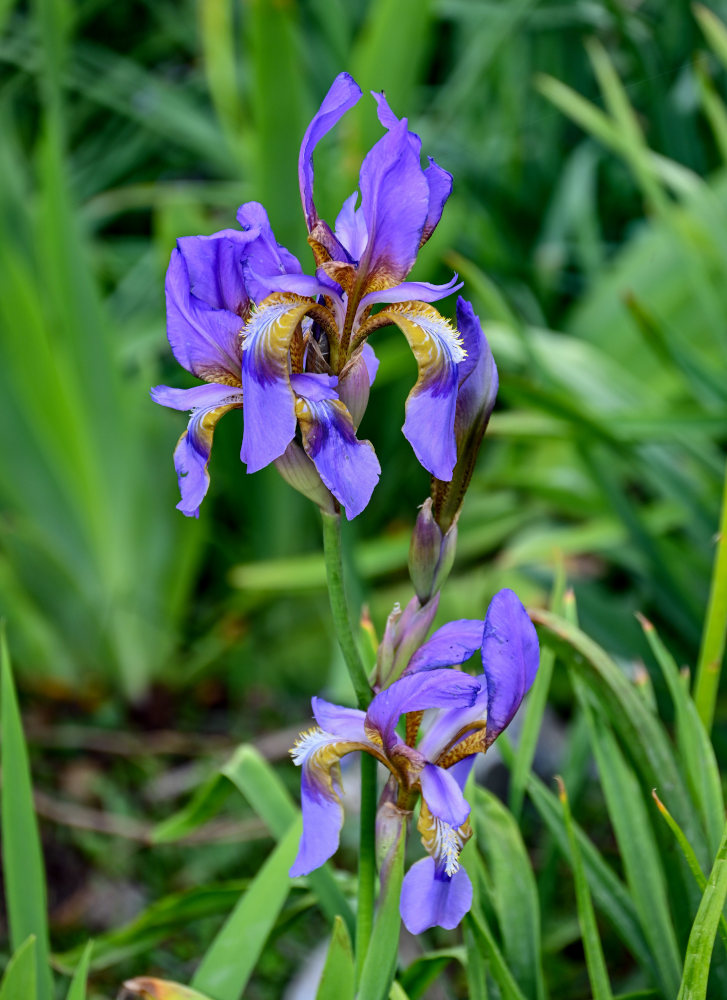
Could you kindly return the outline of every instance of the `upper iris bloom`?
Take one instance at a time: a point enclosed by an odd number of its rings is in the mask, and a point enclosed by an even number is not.
[[[471,905],[472,886],[458,856],[471,834],[468,822],[470,808],[462,792],[477,752],[485,752],[512,719],[536,675],[539,659],[537,635],[525,609],[512,591],[504,589],[492,599],[485,620],[458,620],[442,627],[415,654],[405,675],[375,696],[367,712],[340,707],[314,697],[312,705],[317,727],[301,735],[291,753],[296,764],[302,767],[301,792],[304,830],[291,875],[304,875],[323,864],[337,849],[342,820],[340,758],[357,749],[375,756],[391,772],[392,799],[403,813],[410,811],[421,794],[418,828],[428,857],[415,863],[404,878],[400,905],[402,918],[410,932],[417,933],[436,925],[451,929],[458,924]],[[464,662],[481,649],[483,673],[476,677],[448,668]],[[404,738],[396,732],[400,718],[405,717]]]
[[[224,230],[211,236],[181,238],[172,254],[166,282],[168,337],[177,361],[209,384],[185,391],[160,385],[151,392],[157,403],[193,412],[175,453],[184,514],[196,515],[209,483],[207,468],[215,423],[228,410],[244,406],[245,416],[241,458],[251,473],[273,462],[294,472],[288,479],[309,482],[313,465],[320,491],[343,506],[349,519],[365,508],[381,471],[371,444],[355,438],[378,363],[366,340],[375,329],[395,323],[408,339],[419,367],[418,379],[407,400],[404,432],[422,465],[439,481],[451,481],[457,455],[455,412],[466,354],[460,334],[430,304],[460,288],[455,277],[445,285],[406,281],[420,248],[437,226],[452,185],[451,176],[430,158],[427,167],[420,166],[421,140],[391,110],[382,94],[373,94],[385,133],[362,161],[358,191],[346,199],[333,229],[318,215],[313,197],[313,152],[318,142],[361,97],[361,89],[347,73],[338,75],[303,137],[299,161],[301,198],[316,266],[316,276],[304,275],[298,260],[275,240],[263,207],[255,202],[242,205],[237,216],[243,230]]]

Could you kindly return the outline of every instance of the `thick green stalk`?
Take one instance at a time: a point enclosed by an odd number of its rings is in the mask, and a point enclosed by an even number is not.
[[[696,675],[694,698],[700,716],[708,732],[711,730],[718,691],[727,630],[727,469],[725,483],[709,599],[704,625],[702,640]]]
[[[375,897],[376,864],[375,849],[375,821],[377,801],[377,760],[363,753],[361,759],[361,801],[358,896],[356,931],[356,972],[357,981],[363,968],[372,932]],[[371,701],[372,693],[354,636],[344,587],[340,524],[340,515],[322,512],[324,552],[330,601],[336,635],[343,654],[360,708],[365,711]]]

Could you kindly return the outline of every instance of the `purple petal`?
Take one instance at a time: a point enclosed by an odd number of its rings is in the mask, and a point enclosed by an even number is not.
[[[428,209],[428,185],[420,165],[418,153],[412,148],[406,126],[406,120],[402,120],[381,138],[367,155],[361,167],[360,182],[362,205],[368,236],[367,246],[359,265],[359,272],[366,276],[365,290],[387,288],[402,282],[415,262]]]
[[[440,220],[444,206],[451,193],[453,180],[451,174],[439,166],[430,155],[429,166],[423,171],[429,186],[429,199],[427,216],[421,236],[421,245],[427,242]]]
[[[411,674],[401,678],[375,696],[369,707],[366,717],[367,730],[372,728],[379,733],[386,747],[392,746],[396,741],[395,728],[400,717],[407,712],[438,708],[466,708],[474,703],[480,690],[480,684],[477,679],[461,672],[447,669],[440,669],[418,674]]]
[[[301,778],[301,803],[303,819],[303,828],[297,856],[289,871],[290,876],[294,877],[308,874],[325,863],[337,851],[343,819],[343,809],[338,797],[331,797],[312,779],[304,768]]]
[[[470,807],[464,798],[461,788],[453,775],[448,771],[427,762],[419,777],[422,790],[422,795],[432,815],[454,828],[458,828],[465,823],[470,813]]]
[[[230,410],[242,406],[242,394],[228,385],[208,384],[187,390],[175,389],[165,386],[158,386],[150,391],[154,401],[178,410],[193,409],[187,429],[180,438],[174,453],[174,462],[178,477],[181,499],[177,507],[187,516],[198,517],[200,505],[209,487],[208,464],[211,452],[214,430],[220,417]]]
[[[357,709],[348,708],[336,705],[318,697],[313,697],[312,702],[313,714],[318,725],[327,732],[342,739],[369,743],[364,727],[365,713]]]
[[[290,383],[296,394],[314,402],[338,399],[338,394],[336,388],[338,380],[336,376],[313,373],[303,373],[290,375]]]
[[[365,249],[368,237],[364,215],[361,208],[356,209],[356,205],[359,195],[358,191],[354,191],[344,202],[335,224],[335,236],[355,263],[359,261]]]
[[[363,345],[362,354],[367,370],[369,381],[369,386],[373,386],[379,366],[379,362],[372,347],[367,343]]]
[[[241,458],[247,465],[249,472],[255,472],[282,455],[295,434],[296,425],[295,396],[289,379],[288,358],[290,344],[296,328],[312,303],[282,295],[269,301],[252,315],[244,331],[242,366],[242,383],[245,402],[245,419]]]
[[[449,282],[439,285],[426,282],[404,282],[391,288],[370,292],[362,298],[357,309],[355,325],[365,309],[375,304],[382,303],[399,303],[417,301],[430,303],[448,296],[463,287],[464,282],[459,282],[457,273]]]
[[[403,922],[411,933],[418,934],[436,925],[446,929],[454,929],[470,909],[472,902],[472,886],[466,871],[461,867],[452,877],[435,875],[435,863],[431,857],[426,857],[413,865],[403,880],[400,904],[400,911]]]
[[[370,442],[357,440],[351,416],[344,404],[337,400],[325,400],[315,402],[308,398],[299,397],[296,403],[295,410],[301,430],[304,449],[314,463],[323,482],[345,509],[347,520],[357,516],[367,505],[380,476],[380,465]]]
[[[257,231],[244,232],[228,229],[209,236],[182,237],[177,240],[177,247],[183,256],[187,269],[192,294],[213,308],[226,310],[243,316],[249,308],[249,299],[245,286],[242,262],[249,244],[257,238]]]
[[[363,93],[349,73],[341,73],[334,80],[320,107],[308,127],[302,141],[299,157],[299,183],[303,207],[309,233],[317,223],[318,217],[313,199],[313,184],[314,176],[312,159],[314,150],[320,139],[330,131],[347,111],[357,103]]]
[[[459,383],[455,423],[455,435],[458,442],[474,432],[483,435],[494,405],[498,389],[498,374],[494,359],[480,322],[470,303],[460,297],[457,303],[457,324],[467,356],[458,366]]]
[[[482,646],[483,634],[483,620],[462,619],[448,623],[437,630],[415,653],[411,659],[407,669],[407,674],[415,671],[462,664]]]
[[[512,720],[523,698],[533,683],[539,664],[539,646],[535,629],[525,609],[513,591],[504,588],[496,594],[490,604],[485,621],[482,649],[483,668],[487,684],[487,744],[490,745]]]
[[[246,232],[252,232],[256,236],[247,244],[243,264],[246,285],[250,298],[258,304],[275,290],[266,276],[289,274],[301,274],[302,268],[296,257],[276,241],[265,208],[258,202],[248,202],[239,207],[236,218]]]
[[[444,206],[452,191],[452,175],[438,165],[430,155],[428,167],[423,171],[428,187],[429,194],[426,218],[420,239],[420,246],[427,242],[440,220]],[[377,111],[380,122],[386,129],[392,129],[398,124],[399,120],[389,106],[383,93],[379,94],[372,92],[377,102]],[[408,132],[410,144],[418,159],[421,149],[421,139],[416,133]]]
[[[184,368],[206,381],[230,381],[239,385],[241,356],[240,333],[244,323],[240,316],[224,309],[214,308],[192,295],[190,289],[190,276],[182,251],[173,249],[165,281],[168,339],[175,357]]]

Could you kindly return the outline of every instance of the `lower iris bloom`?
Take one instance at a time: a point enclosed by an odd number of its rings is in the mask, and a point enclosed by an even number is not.
[[[470,808],[462,793],[477,752],[485,752],[512,719],[535,677],[540,654],[534,628],[517,595],[505,588],[492,599],[485,620],[459,620],[440,628],[415,654],[405,675],[375,696],[367,712],[341,707],[314,697],[312,704],[316,727],[301,735],[290,754],[301,769],[303,832],[291,875],[304,875],[323,864],[337,850],[342,819],[340,759],[357,749],[375,757],[391,772],[385,798],[407,815],[421,797],[417,827],[428,856],[414,864],[404,878],[400,905],[402,918],[409,931],[417,933],[435,925],[453,929],[472,905],[471,881],[460,863],[460,854],[471,834],[468,822]],[[465,662],[479,648],[484,672],[475,677],[451,667]],[[403,735],[396,731],[403,718]]]
[[[322,505],[340,503],[349,519],[365,508],[381,472],[372,444],[355,436],[378,364],[367,338],[383,326],[395,324],[407,339],[418,365],[418,378],[407,400],[403,430],[421,464],[440,482],[451,482],[459,449],[458,394],[466,376],[476,398],[486,389],[486,373],[467,359],[469,331],[458,330],[431,305],[461,287],[456,275],[444,286],[406,280],[420,249],[434,231],[452,187],[452,177],[431,159],[425,168],[420,163],[421,140],[392,112],[383,94],[374,94],[384,135],[366,155],[360,169],[359,188],[345,202],[332,228],[318,215],[313,196],[313,154],[318,143],[363,94],[348,73],[338,75],[303,137],[298,164],[301,196],[316,275],[305,275],[298,260],[275,240],[264,208],[255,201],[238,210],[240,228],[177,240],[166,278],[168,339],[179,364],[208,384],[187,391],[158,385],[151,393],[155,401],[175,409],[193,411],[175,452],[183,513],[196,517],[209,484],[208,465],[216,421],[230,409],[245,409],[241,458],[251,473],[275,461],[283,475]],[[467,326],[476,322],[470,307],[460,301],[457,317]]]

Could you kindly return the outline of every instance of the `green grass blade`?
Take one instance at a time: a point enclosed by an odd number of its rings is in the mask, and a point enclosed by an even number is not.
[[[708,605],[704,625],[695,683],[694,699],[699,713],[708,732],[712,726],[727,636],[727,473],[724,484],[721,514]]]
[[[727,69],[727,28],[711,9],[699,3],[694,3],[692,9],[695,17],[711,48]]]
[[[493,886],[493,898],[503,942],[504,955],[510,970],[527,998],[541,1000],[546,995],[541,961],[540,914],[537,889],[530,861],[516,820],[493,794],[480,787],[475,788],[473,816],[478,842],[484,849]]]
[[[390,993],[395,976],[397,963],[401,920],[399,906],[403,877],[404,855],[406,839],[406,826],[399,831],[399,840],[391,849],[391,859],[386,884],[381,895],[373,931],[361,975],[357,1000],[386,1000]]]
[[[690,934],[684,964],[683,974],[677,1000],[702,1000],[706,997],[712,951],[717,930],[727,896],[727,824],[718,852]]]
[[[303,822],[297,821],[289,828],[242,897],[205,954],[192,980],[192,987],[219,1000],[240,1000],[244,990],[291,888],[288,871],[295,858]]]
[[[583,942],[589,979],[594,1000],[612,1000],[612,993],[594,910],[583,862],[573,824],[566,788],[561,779],[557,778],[559,789],[559,795],[563,810],[563,816],[568,838],[575,885],[578,916]]]
[[[324,968],[316,995],[316,1000],[354,1000],[355,984],[355,971],[353,951],[350,936],[343,921],[340,917],[336,917]]]
[[[613,735],[592,709],[583,693],[582,682],[576,678],[576,691],[590,724],[591,740],[608,809],[608,813],[615,832],[628,883],[645,938],[649,942],[654,970],[666,996],[674,996],[678,989],[681,967],[679,952],[669,907],[666,882],[659,858],[658,848],[637,779],[626,762]]]
[[[480,950],[486,957],[489,963],[490,973],[498,986],[503,1000],[527,1000],[511,973],[504,957],[497,944],[490,928],[482,912],[474,907],[465,918],[472,930]]]
[[[34,1000],[37,995],[36,956],[36,940],[34,936],[30,936],[13,954],[5,970],[0,987],[0,1000]]]
[[[702,816],[707,837],[710,856],[715,856],[720,841],[725,809],[720,773],[713,746],[694,702],[691,698],[673,658],[663,643],[652,623],[641,615],[637,615],[647,640],[664,677],[674,704],[676,716],[676,734],[680,758],[683,764],[692,796]]]
[[[71,981],[66,998],[66,1000],[85,1000],[86,996],[87,980],[93,948],[93,941],[88,941],[84,949],[82,955]]]
[[[0,726],[2,733],[2,768],[3,776],[1,796],[2,836],[2,857],[11,946],[16,949],[32,935],[36,937],[35,953],[37,972],[37,1000],[50,1000],[52,993],[52,981],[49,964],[49,942],[45,875],[38,828],[33,802],[30,767],[12,675],[4,624],[0,622]]]

